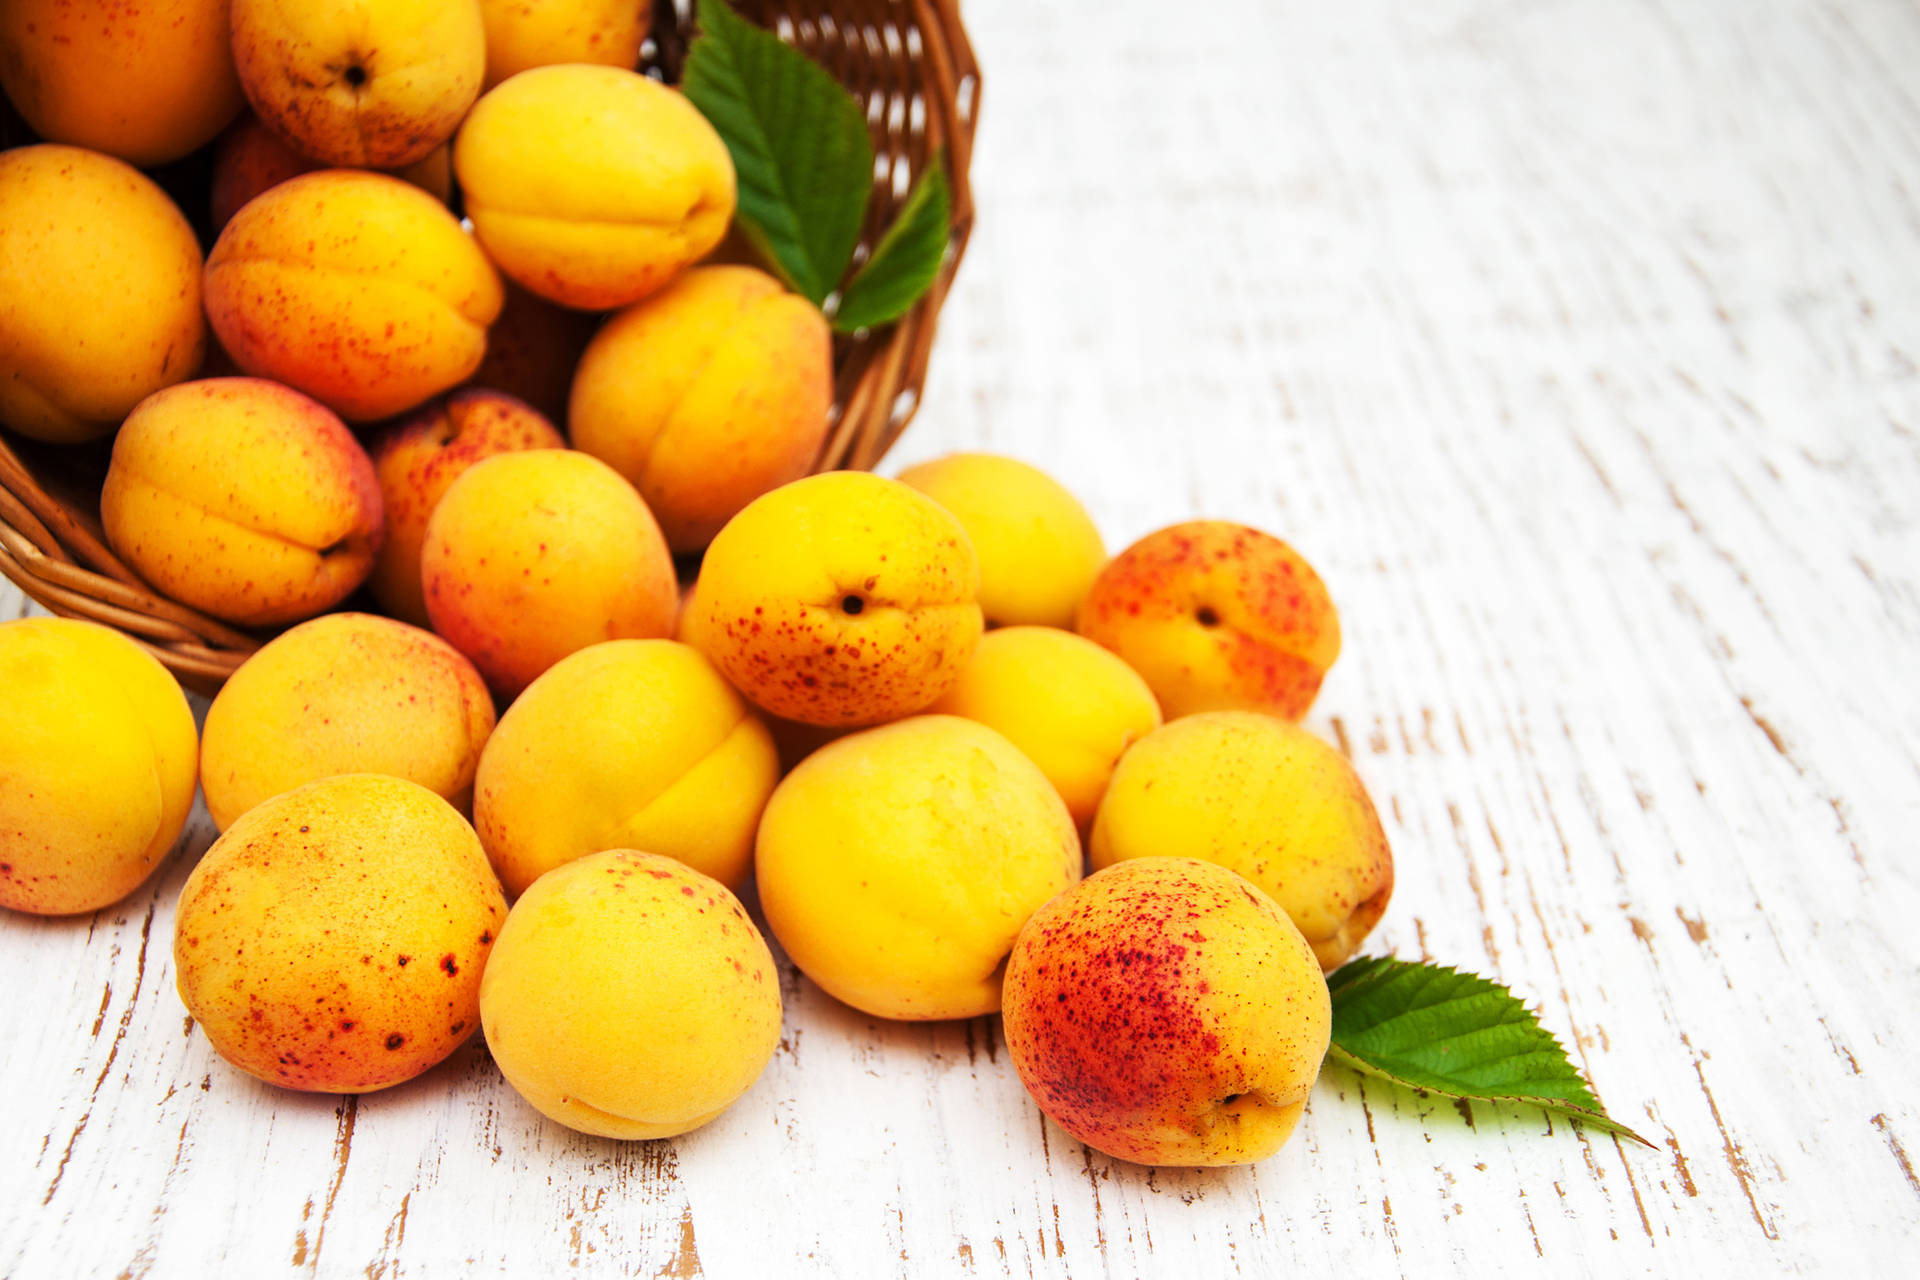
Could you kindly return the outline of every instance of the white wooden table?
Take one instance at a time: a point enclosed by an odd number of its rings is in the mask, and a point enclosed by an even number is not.
[[[1612,0],[1049,5],[976,0],[966,10],[987,80],[977,162],[980,226],[944,323],[924,410],[889,467],[969,446],[1025,456],[1079,490],[1114,546],[1199,513],[1241,519],[1286,536],[1322,570],[1341,611],[1347,648],[1309,722],[1350,752],[1388,820],[1400,882],[1373,948],[1457,964],[1511,983],[1567,1042],[1609,1108],[1659,1144],[1651,1151],[1524,1112],[1419,1099],[1328,1069],[1293,1144],[1257,1168],[1158,1172],[1095,1155],[1038,1116],[1008,1065],[996,1022],[890,1026],[847,1011],[787,969],[785,1041],[759,1085],[714,1125],[680,1140],[621,1146],[545,1124],[499,1079],[478,1042],[414,1084],[355,1100],[276,1093],[217,1062],[173,993],[171,905],[211,830],[201,817],[166,871],[131,899],[88,920],[0,919],[0,1276],[370,1275],[947,1275],[1904,1274],[1919,1227],[1920,677],[1920,10],[1902,0]],[[25,608],[0,586],[0,618]]]

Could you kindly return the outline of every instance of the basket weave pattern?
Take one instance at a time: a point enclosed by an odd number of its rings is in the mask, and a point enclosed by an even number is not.
[[[882,329],[833,340],[834,396],[828,440],[813,470],[871,469],[898,438],[915,413],[927,371],[937,318],[966,245],[973,214],[968,178],[980,79],[954,0],[735,0],[735,10],[810,54],[863,102],[879,168],[855,260],[861,261],[893,218],[912,182],[942,152],[953,196],[949,253],[930,291],[899,321]],[[150,650],[192,689],[212,693],[265,638],[221,623],[160,594],[120,561],[107,545],[98,519],[98,495],[109,446],[49,446],[0,432],[0,571],[49,612],[114,626]],[[654,26],[641,68],[677,82],[692,30],[685,3],[656,0]]]

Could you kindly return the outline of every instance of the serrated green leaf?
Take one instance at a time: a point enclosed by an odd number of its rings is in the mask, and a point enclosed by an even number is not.
[[[832,322],[838,331],[849,333],[885,324],[904,314],[932,283],[942,266],[950,234],[951,200],[942,153],[936,155],[870,257],[846,288]]]
[[[1559,1042],[1512,992],[1492,981],[1447,967],[1371,956],[1348,963],[1328,978],[1332,1004],[1332,1042],[1328,1057],[1355,1070],[1411,1088],[1451,1097],[1531,1105],[1615,1132],[1651,1147],[1645,1138],[1608,1117]]]
[[[858,238],[872,181],[873,155],[860,103],[828,73],[796,49],[738,16],[721,0],[699,0],[699,33],[688,50],[681,87],[686,96],[716,128],[731,153],[738,181],[737,222],[792,289],[820,305],[843,276]]]

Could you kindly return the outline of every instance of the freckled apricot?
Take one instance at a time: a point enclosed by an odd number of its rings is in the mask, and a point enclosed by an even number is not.
[[[322,404],[285,386],[259,378],[216,378],[184,383],[151,395],[131,413],[117,435],[100,503],[109,543],[136,571],[173,598],[240,625],[274,625],[313,616],[344,599],[370,572],[384,529],[380,495],[371,462],[346,425]]]
[[[1327,590],[1311,566],[1284,541],[1246,526],[1223,521],[1193,521],[1158,531],[1138,541],[1108,563],[1081,604],[1075,629],[1119,654],[1148,681],[1169,720],[1198,711],[1248,708],[1298,720],[1309,709],[1340,650],[1339,620]]]
[[[847,726],[876,724],[921,710],[952,686],[982,633],[977,562],[965,531],[948,511],[904,484],[861,472],[830,472],[791,483],[758,498],[727,523],[709,547],[680,625],[682,637],[702,650],[745,696],[774,715],[811,724]]]
[[[313,3],[309,0],[231,0],[232,53],[242,87],[257,114],[306,153],[329,164],[393,168],[415,162],[449,139],[480,92],[486,60],[485,33],[478,0],[383,0],[379,3]]]
[[[438,636],[397,621],[366,614],[336,612],[289,629],[253,654],[224,685],[207,712],[202,747],[202,787],[210,816],[222,830],[257,803],[311,781],[341,773],[382,773],[421,783],[463,811],[469,809],[477,765],[495,720],[492,699],[474,666]]]
[[[565,656],[605,640],[664,638],[672,627],[679,592],[666,542],[640,495],[615,470],[585,454],[563,449],[501,453],[477,462],[452,483],[429,517],[421,554],[421,577],[432,627],[474,662],[498,695],[510,698]]]
[[[186,155],[211,139],[243,105],[230,47],[227,0],[144,0],[140,3],[73,3],[69,0],[10,0],[0,6],[0,88],[41,138],[115,156],[142,167],[158,166]]]
[[[295,386],[352,421],[370,421],[403,412],[468,378],[483,360],[487,330],[504,304],[501,282],[492,265],[444,205],[421,189],[388,174],[339,169],[307,173],[280,183],[243,206],[225,226],[206,261],[206,312],[224,348],[245,371]]]
[[[574,446],[607,461],[635,484],[660,520],[671,547],[680,552],[699,551],[749,500],[806,475],[826,435],[832,392],[830,332],[820,311],[805,299],[785,291],[773,277],[750,267],[720,266],[689,269],[661,291],[611,317],[586,348],[573,381],[567,421]]]
[[[382,608],[417,627],[430,625],[419,568],[428,520],[446,491],[458,477],[481,459],[506,452],[565,448],[565,439],[543,415],[514,397],[481,387],[466,387],[436,399],[382,429],[369,444],[387,518],[387,534],[368,584]]]
[[[1269,897],[1233,872],[1213,864],[1179,858],[1143,858],[1098,872],[1041,907],[1022,929],[1007,963],[1002,1019],[1008,1050],[1020,1078],[1043,1112],[1082,1142],[1117,1158],[1156,1165],[1211,1166],[1254,1162],[1277,1152],[1296,1126],[1329,1044],[1331,1019],[1328,990],[1305,939]]]
[[[154,182],[128,164],[76,147],[35,144],[0,153],[0,424],[37,439],[68,443],[106,437],[145,396],[195,375],[206,353],[206,323],[201,310],[201,252],[188,221]]]
[[[447,802],[419,785],[383,775],[358,774],[328,778],[279,795],[249,810],[209,849],[186,882],[176,908],[173,952],[180,998],[223,1060],[261,1080],[287,1088],[338,1093],[371,1091],[411,1079],[443,1060],[478,1029],[481,973],[507,913],[504,896],[472,830]]]

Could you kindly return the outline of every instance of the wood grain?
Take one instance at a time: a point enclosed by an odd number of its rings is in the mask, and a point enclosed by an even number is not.
[[[1374,948],[1456,963],[1511,983],[1565,1040],[1611,1110],[1661,1146],[1653,1153],[1526,1112],[1413,1097],[1329,1068],[1289,1149],[1243,1171],[1150,1171],[1097,1156],[1038,1117],[1008,1066],[995,1021],[904,1027],[857,1016],[785,969],[786,1037],[764,1079],[714,1125],[674,1142],[619,1146],[544,1124],[500,1080],[478,1044],[410,1086],[349,1100],[276,1094],[215,1061],[172,992],[171,902],[211,833],[202,817],[154,884],[91,920],[0,920],[10,1042],[0,1112],[0,1275],[227,1275],[1009,1275],[1558,1274],[1901,1274],[1920,1218],[1920,1110],[1907,1083],[1920,1048],[1920,870],[1920,533],[1920,10],[1896,0],[1283,5],[1224,0],[1183,13],[1127,0],[1091,11],[975,0],[966,15],[988,84],[974,170],[980,221],[936,348],[924,409],[890,467],[964,447],[1010,451],[1054,472],[1086,499],[1113,545],[1198,513],[1240,519],[1281,533],[1321,569],[1341,610],[1347,648],[1309,722],[1351,754],[1387,820],[1400,880]]]

